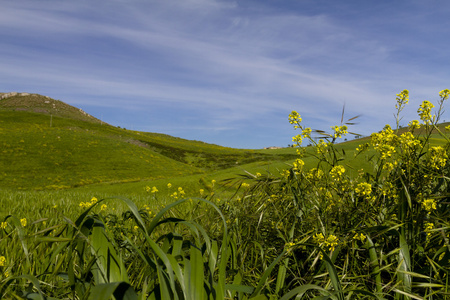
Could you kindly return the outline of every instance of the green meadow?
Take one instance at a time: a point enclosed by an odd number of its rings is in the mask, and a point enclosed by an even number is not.
[[[356,299],[450,299],[449,187],[450,173],[448,158],[450,145],[449,124],[439,122],[450,91],[440,91],[441,100],[434,105],[425,101],[419,107],[417,121],[411,121],[407,127],[387,126],[368,137],[337,143],[347,135],[352,120],[333,126],[329,132],[316,132],[302,123],[300,115],[294,111],[286,118],[294,127],[294,148],[254,150],[234,149],[153,133],[133,131],[112,126],[62,102],[38,95],[16,96],[0,100],[0,219],[0,298],[11,299]],[[408,90],[397,94],[397,125],[402,110],[408,102]]]

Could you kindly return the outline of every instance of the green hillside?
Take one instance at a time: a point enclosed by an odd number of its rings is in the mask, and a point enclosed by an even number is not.
[[[294,151],[284,154],[227,148],[196,141],[191,141],[162,134],[126,130],[106,124],[80,110],[63,102],[38,95],[17,95],[0,100],[0,188],[6,188],[30,190],[71,188],[96,183],[118,183],[142,181],[209,173],[255,162],[289,161],[295,157]]]

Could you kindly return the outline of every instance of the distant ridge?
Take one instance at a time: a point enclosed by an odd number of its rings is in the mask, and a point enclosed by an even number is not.
[[[25,111],[39,113],[85,121],[97,123],[105,123],[94,117],[80,109],[58,100],[53,99],[47,96],[36,94],[32,94],[24,92],[21,93],[17,92],[11,92],[7,93],[0,93],[0,109],[18,111]]]

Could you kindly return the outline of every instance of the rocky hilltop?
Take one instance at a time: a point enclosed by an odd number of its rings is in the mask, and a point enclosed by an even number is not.
[[[7,93],[0,93],[0,110],[26,111],[40,113],[86,121],[100,123],[101,121],[80,109],[58,100],[53,99],[47,96],[22,92],[11,92]]]

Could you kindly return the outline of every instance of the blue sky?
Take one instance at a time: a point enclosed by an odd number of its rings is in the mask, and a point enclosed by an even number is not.
[[[0,92],[16,91],[43,94],[78,107],[110,124],[135,130],[155,132],[237,148],[261,148],[267,146],[287,146],[295,132],[287,120],[289,112],[296,109],[302,116],[304,125],[317,129],[328,130],[331,125],[339,125],[343,104],[348,118],[361,115],[352,131],[365,135],[379,130],[387,123],[394,124],[395,95],[404,89],[410,90],[410,104],[404,112],[404,124],[417,117],[417,107],[423,100],[438,101],[438,91],[450,87],[450,2],[442,0],[419,1],[251,0],[224,1],[214,0],[113,0],[103,1],[3,0],[0,4]],[[447,112],[442,119],[450,120]]]

